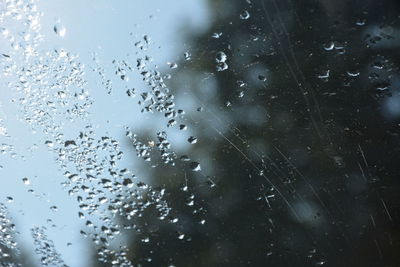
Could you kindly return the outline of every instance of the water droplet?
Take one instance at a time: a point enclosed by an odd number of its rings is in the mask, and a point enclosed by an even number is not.
[[[135,97],[135,90],[133,87],[132,89],[128,89],[126,92],[126,94],[130,97]]]
[[[317,76],[319,79],[328,79],[330,75],[330,70],[327,70]]]
[[[188,142],[191,144],[193,144],[197,143],[197,138],[192,136],[188,138]]]
[[[73,146],[77,146],[76,142],[73,140],[67,140],[66,142],[65,140],[64,146],[66,147]]]
[[[380,82],[375,84],[375,89],[379,91],[383,91],[388,89],[391,85],[389,82]]]
[[[258,79],[264,82],[266,81],[266,76],[262,75],[260,75],[259,74]]]
[[[3,27],[1,28],[0,29],[0,33],[4,36],[8,36],[9,34],[9,30]]]
[[[46,142],[45,140],[45,144],[50,148],[54,147],[54,143],[51,141],[47,140]]]
[[[227,59],[227,55],[223,52],[221,51],[216,54],[216,59],[215,59],[217,63],[221,63],[226,61]]]
[[[347,75],[351,77],[356,77],[360,75],[360,72],[356,71],[347,71]]]
[[[175,69],[179,66],[175,63],[168,62],[167,64],[169,65],[170,69]]]
[[[66,35],[66,28],[62,25],[60,23],[56,23],[53,28],[54,31],[58,36],[63,37]]]
[[[216,70],[219,72],[221,72],[227,69],[228,69],[228,67],[227,63],[223,62],[219,63],[218,63],[216,67]]]
[[[330,42],[324,45],[324,50],[329,51],[333,50],[335,47],[335,46],[334,42]]]
[[[127,178],[124,179],[122,184],[127,187],[129,188],[133,187],[133,181],[131,179]]]
[[[57,206],[52,206],[51,205],[50,210],[54,212],[58,211],[58,210]]]
[[[201,166],[200,163],[196,162],[191,162],[190,165],[191,170],[195,172],[197,172],[201,170]]]
[[[356,23],[357,26],[364,26],[366,24],[366,20],[364,19],[358,19]]]
[[[184,155],[180,157],[180,160],[186,162],[186,161],[190,161],[190,158],[186,155]]]
[[[214,32],[216,33],[213,33],[211,37],[217,39],[221,37],[222,36],[222,32],[218,32],[220,33]]]
[[[191,59],[191,54],[189,52],[185,52],[184,55],[185,60],[188,61]]]
[[[246,10],[244,10],[240,15],[240,19],[245,20],[249,19],[250,17],[250,13]]]
[[[180,234],[179,236],[178,234],[178,239],[182,240],[183,238],[184,240],[185,235],[184,234]]]

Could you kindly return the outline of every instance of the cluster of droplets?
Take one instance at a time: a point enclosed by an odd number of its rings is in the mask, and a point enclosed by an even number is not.
[[[174,96],[171,94],[169,89],[164,82],[164,80],[160,72],[156,70],[149,70],[146,66],[151,61],[150,57],[146,56],[142,58],[137,59],[137,68],[141,75],[143,79],[148,85],[152,89],[148,92],[141,93],[142,98],[138,103],[143,106],[142,112],[152,112],[157,111],[166,114],[171,114],[173,118],[177,116],[177,112],[175,109]],[[176,124],[175,119],[168,120],[168,126],[172,126]]]
[[[3,67],[3,76],[9,79],[8,87],[16,89],[20,96],[13,101],[20,102],[24,120],[35,130],[41,129],[47,137],[43,144],[55,153],[57,160],[64,171],[66,179],[62,184],[68,191],[71,196],[75,194],[80,209],[79,218],[84,219],[88,231],[82,229],[81,234],[92,239],[94,243],[105,247],[109,246],[109,242],[120,233],[119,226],[114,224],[108,214],[112,212],[116,203],[124,203],[125,207],[130,203],[121,200],[131,194],[124,188],[133,188],[133,176],[126,170],[121,170],[117,167],[117,163],[122,157],[118,142],[110,137],[96,137],[88,120],[89,111],[92,101],[86,88],[84,66],[79,61],[78,57],[63,50],[56,50],[37,54],[25,57],[22,65],[13,54],[3,56],[1,63]],[[41,255],[42,264],[47,266],[64,265],[59,255],[55,251],[54,245],[45,235],[44,228],[35,227],[31,230],[35,241],[37,255]],[[77,138],[66,137],[64,133],[66,121],[84,123],[85,131],[81,132]],[[123,80],[128,80],[124,76],[125,70],[118,68],[116,72]],[[54,31],[61,36],[66,32],[56,24]],[[8,145],[2,145],[4,153],[11,149]],[[57,211],[57,206],[52,206],[50,210]],[[111,88],[111,82],[103,82]],[[95,69],[101,74],[103,69]]]
[[[31,228],[31,234],[33,238],[35,247],[35,253],[40,256],[40,259],[42,266],[67,266],[62,259],[60,254],[57,251],[52,240],[49,239],[46,234],[46,227],[36,227]]]
[[[383,56],[379,56],[373,60],[370,65],[369,71],[369,75],[368,77],[372,84],[373,89],[379,94],[385,94],[390,95],[389,89],[392,87],[392,80],[395,75],[394,68],[395,70],[394,64],[389,60]]]
[[[0,265],[7,267],[21,266],[20,264],[16,263],[13,257],[18,256],[20,253],[16,242],[14,238],[15,225],[14,225],[9,217],[8,210],[4,204],[0,203]]]
[[[4,136],[8,137],[9,136],[7,132],[7,128],[5,126],[4,121],[1,117],[0,119],[0,136]],[[0,104],[0,109],[1,107],[1,102]]]
[[[119,77],[121,80],[126,82],[130,80],[129,79],[128,73],[133,72],[133,67],[128,64],[125,60],[113,60],[112,62],[115,68],[115,75]]]
[[[169,214],[170,209],[167,202],[163,198],[166,191],[153,188],[142,182],[128,170],[118,168],[117,163],[123,155],[116,140],[105,136],[98,139],[92,138],[94,132],[90,131],[86,133],[81,133],[77,139],[64,141],[62,149],[63,155],[59,157],[61,165],[66,169],[72,163],[76,171],[65,171],[65,175],[68,181],[63,183],[68,189],[69,194],[76,197],[80,210],[78,216],[85,221],[85,225],[88,230],[81,230],[82,235],[91,239],[95,244],[99,245],[102,251],[113,251],[114,255],[120,255],[118,251],[109,250],[110,241],[120,234],[121,229],[139,229],[132,223],[124,225],[114,224],[111,218],[118,215],[127,220],[131,220],[137,216],[141,217],[143,212],[152,206],[158,211],[160,220]],[[121,258],[118,260],[113,257],[113,261],[125,261]]]
[[[126,247],[121,246],[118,250],[109,249],[104,247],[99,248],[97,252],[98,258],[99,261],[103,263],[110,264],[107,266],[118,267],[129,267],[133,266],[133,265],[129,259],[127,258],[128,250]]]
[[[129,137],[136,151],[138,157],[141,158],[142,158],[146,161],[151,161],[151,151],[154,146],[154,142],[152,141],[148,142],[147,144],[143,142],[139,141],[137,135],[132,133],[131,131],[127,131],[126,136]]]
[[[14,145],[5,143],[1,143],[3,144],[0,144],[0,154],[8,154],[13,153],[14,149]]]
[[[64,51],[45,52],[45,56],[38,56],[34,62],[28,61],[18,74],[18,84],[14,85],[20,94],[20,101],[25,120],[35,129],[42,129],[48,138],[44,143],[50,150],[54,152],[61,168],[65,170],[66,181],[62,183],[71,195],[76,194],[80,209],[79,217],[94,217],[93,221],[99,224],[92,227],[88,218],[86,226],[91,229],[89,234],[81,230],[82,235],[90,237],[95,244],[109,246],[109,240],[114,238],[120,232],[106,215],[108,211],[108,203],[113,196],[114,190],[105,182],[123,173],[116,168],[116,163],[122,156],[117,140],[108,137],[96,138],[91,126],[87,119],[92,100],[85,88],[86,84],[84,77],[83,65],[78,62],[77,57]],[[80,133],[77,139],[68,137],[63,134],[66,118],[71,124],[77,121],[85,124],[86,131]],[[36,252],[41,253],[43,265],[53,266],[62,262],[54,255],[49,255],[49,250],[46,245],[40,244],[36,240],[40,249]],[[43,231],[36,227],[32,232],[33,237],[43,237]],[[50,209],[54,211],[57,209],[55,205]],[[100,177],[109,175],[110,179]],[[116,187],[116,191],[121,190]]]
[[[150,141],[146,143],[139,141],[137,135],[132,133],[132,131],[127,131],[126,136],[129,137],[137,153],[137,156],[144,159],[146,161],[151,161],[151,152],[155,147],[159,151],[162,161],[166,164],[170,164],[173,166],[175,165],[174,161],[177,157],[175,152],[171,150],[171,145],[168,139],[166,131],[158,132],[157,135],[158,143],[153,142],[155,141]]]
[[[36,4],[34,0],[7,0],[5,1],[1,1],[0,6],[0,21],[2,25],[0,28],[0,39],[6,40],[4,41],[10,44],[10,54],[6,54],[9,56],[27,58],[31,56],[35,56],[37,53],[36,49],[38,44],[43,38],[39,31],[40,31],[40,17],[44,14],[38,12]]]
[[[93,55],[92,59],[95,65],[91,70],[96,73],[100,76],[101,83],[104,88],[106,88],[108,94],[112,94],[111,93],[113,89],[113,84],[111,80],[107,78],[105,71],[105,70],[101,65],[99,61],[97,53],[93,53]]]
[[[136,151],[138,157],[142,158],[146,161],[150,162],[152,158],[152,151],[155,149],[159,151],[162,162],[166,164],[170,164],[171,166],[175,166],[175,161],[178,157],[176,153],[171,149],[171,144],[168,140],[168,134],[164,131],[158,132],[157,135],[158,142],[156,143],[153,141],[143,142],[138,139],[138,136],[128,129],[125,136],[129,137]],[[189,162],[188,166],[192,171],[197,172],[201,170],[200,163],[193,161],[186,155],[183,155],[178,158],[183,162]],[[197,137],[191,136],[186,140],[191,144],[196,144],[198,140]]]
[[[163,162],[167,164],[171,164],[174,165],[174,161],[176,158],[176,153],[170,150],[171,146],[171,145],[167,138],[167,133],[164,131],[161,132],[157,133],[157,137],[159,142],[158,141],[157,146],[160,151]]]
[[[134,45],[135,47],[141,49],[139,50],[146,51],[148,49],[151,42],[151,38],[147,35],[144,35],[142,40],[140,40],[134,43]]]
[[[11,101],[19,104],[23,118],[35,132],[39,130],[47,137],[42,143],[56,155],[56,160],[64,172],[65,178],[61,183],[71,196],[76,197],[80,210],[77,217],[85,221],[86,229],[81,230],[82,235],[88,237],[96,244],[100,246],[99,259],[114,266],[133,266],[128,260],[124,249],[110,250],[110,242],[124,229],[141,230],[134,223],[120,224],[113,223],[112,217],[119,215],[129,221],[142,215],[146,209],[153,208],[157,210],[159,219],[163,220],[169,216],[170,209],[165,198],[166,190],[153,188],[141,181],[127,169],[118,166],[123,154],[116,139],[106,136],[97,138],[89,119],[89,111],[93,101],[86,88],[85,69],[78,56],[61,49],[52,51],[41,51],[37,49],[41,42],[39,14],[33,1],[6,1],[0,4],[0,22],[10,17],[12,21],[25,18],[24,29],[14,34],[5,28],[1,28],[0,32],[10,45],[11,51],[0,55],[1,74],[9,88],[15,88],[17,95]],[[151,59],[148,55],[136,60],[136,67],[132,67],[125,60],[114,60],[115,74],[125,84],[126,94],[130,97],[135,96],[135,89],[128,86],[129,74],[136,69],[150,89],[141,93],[139,104],[143,107],[141,112],[160,112],[168,119],[167,127],[175,127],[177,116],[183,116],[184,111],[175,109],[174,97],[163,80],[170,76],[162,76],[160,72],[150,67]],[[31,231],[36,248],[36,252],[41,258],[42,264],[46,266],[59,266],[64,264],[52,241],[47,238],[44,227],[34,227]],[[149,152],[153,146],[157,148],[164,163],[173,164],[176,157],[167,138],[166,132],[158,132],[157,143],[142,144],[135,139],[134,144],[139,156],[150,160]],[[112,90],[112,81],[106,78],[105,71],[99,64],[92,70],[100,75],[102,84],[106,87],[109,94]],[[144,51],[150,43],[150,38],[146,36],[134,46]],[[84,130],[75,137],[71,137],[71,126],[84,124]],[[54,27],[54,32],[62,38],[66,32],[65,27],[58,23]],[[2,144],[0,152],[5,153],[13,150],[13,146]],[[200,163],[192,162],[192,170],[200,171]],[[5,126],[0,125],[0,135],[6,135]],[[186,130],[186,125],[179,123],[179,130]],[[196,138],[190,137],[188,141],[193,144],[197,142]],[[171,63],[169,68],[174,69],[179,66],[175,63]],[[190,60],[191,54],[185,53],[185,60]],[[57,207],[53,205],[50,210],[56,211]],[[222,57],[220,64],[227,60]],[[23,53],[16,52],[23,48]],[[11,231],[14,227],[7,226]]]

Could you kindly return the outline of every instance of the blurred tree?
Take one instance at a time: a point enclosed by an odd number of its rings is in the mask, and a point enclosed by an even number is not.
[[[191,37],[192,60],[178,64],[183,70],[170,81],[170,87],[175,89],[175,95],[190,93],[204,109],[203,113],[190,121],[202,142],[190,152],[195,155],[207,155],[213,167],[213,177],[203,177],[195,172],[176,171],[188,169],[184,161],[173,167],[158,166],[153,173],[153,184],[166,189],[166,199],[171,208],[170,217],[161,221],[155,207],[146,209],[143,217],[134,218],[128,222],[136,225],[138,229],[130,245],[130,258],[140,266],[283,266],[400,266],[400,260],[396,253],[400,250],[398,226],[399,212],[399,116],[384,116],[384,106],[391,97],[398,96],[399,47],[400,3],[394,0],[376,1],[294,1],[256,0],[252,1],[210,0],[209,5],[214,15],[212,28],[204,35]],[[206,78],[215,80],[218,90],[212,102],[203,99],[202,88],[206,86],[195,77],[207,74]],[[228,69],[217,73],[215,58],[220,50],[227,55]],[[215,33],[223,33],[218,39],[210,37]],[[176,224],[170,222],[175,217],[180,219]]]

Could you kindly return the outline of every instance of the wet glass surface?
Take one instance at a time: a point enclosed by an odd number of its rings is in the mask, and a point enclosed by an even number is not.
[[[399,187],[400,137],[400,2],[393,0],[376,1],[322,0],[219,0],[151,1],[0,0],[0,247],[0,266],[358,266],[399,266],[400,237],[399,232],[400,208]]]

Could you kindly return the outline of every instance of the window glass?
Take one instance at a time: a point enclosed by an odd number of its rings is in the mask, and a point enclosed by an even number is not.
[[[395,0],[309,0],[196,0],[174,1],[2,0],[0,7],[0,266],[7,266],[288,266],[399,266],[400,239],[398,225],[400,217],[399,177],[400,145],[400,2]]]

